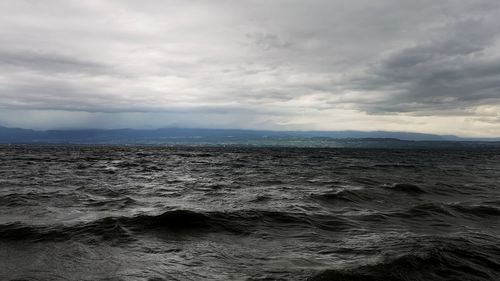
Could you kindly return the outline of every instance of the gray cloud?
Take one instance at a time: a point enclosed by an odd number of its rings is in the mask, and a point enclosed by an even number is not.
[[[26,70],[37,71],[47,73],[66,73],[79,72],[95,74],[101,74],[106,68],[104,65],[93,62],[81,60],[70,56],[31,51],[0,51],[0,64],[4,69],[12,71],[21,70]]]
[[[292,43],[279,37],[275,34],[269,33],[254,33],[252,34],[247,34],[247,37],[257,45],[261,47],[266,50],[272,49],[275,48],[279,49],[288,48],[292,46]]]
[[[361,105],[364,109],[373,113],[396,112],[409,112],[415,114],[440,114],[457,113],[461,114],[465,112],[456,109],[465,109],[473,106],[490,103],[500,103],[500,58],[497,53],[491,54],[487,50],[494,44],[496,39],[493,35],[500,31],[493,22],[486,23],[482,21],[467,21],[456,23],[444,33],[442,37],[426,43],[403,49],[390,54],[368,70],[368,74],[352,82],[365,91],[387,91],[387,96],[380,103]]]
[[[83,126],[158,127],[173,125],[184,126],[265,128],[272,129],[364,129],[401,130],[478,135],[500,135],[500,125],[496,124],[500,107],[500,4],[495,0],[403,1],[399,0],[273,1],[150,1],[146,4],[135,1],[55,1],[42,5],[26,0],[0,4],[0,22],[9,28],[1,29],[0,72],[0,124],[33,127]]]

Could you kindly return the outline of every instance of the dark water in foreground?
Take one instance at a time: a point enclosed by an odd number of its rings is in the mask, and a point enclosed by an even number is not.
[[[500,280],[500,150],[413,150],[240,148],[78,147],[14,147],[2,146],[0,153],[0,280],[388,280]]]

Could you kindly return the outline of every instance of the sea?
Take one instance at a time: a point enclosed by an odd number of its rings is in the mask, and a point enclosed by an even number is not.
[[[500,148],[431,149],[305,148],[230,146],[199,147],[189,146],[38,145],[2,145],[0,149],[0,280],[141,280],[148,281],[171,280],[340,280],[344,281],[483,280],[500,280]]]

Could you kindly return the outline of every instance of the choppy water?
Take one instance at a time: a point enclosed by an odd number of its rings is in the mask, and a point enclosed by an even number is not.
[[[357,149],[105,147],[16,147],[2,146],[0,153],[0,280],[389,280],[500,280],[500,150],[391,150]]]

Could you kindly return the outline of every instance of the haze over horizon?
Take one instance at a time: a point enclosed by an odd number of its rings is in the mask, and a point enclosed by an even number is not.
[[[39,129],[78,128],[129,128],[144,129],[174,127],[263,129],[267,130],[382,131],[400,131],[471,137],[500,137],[500,2],[492,0],[466,1],[398,1],[394,0],[362,1],[148,1],[147,5],[138,1],[52,1],[42,2],[21,0],[0,2],[0,14],[2,45],[0,49],[0,126]]]
[[[234,137],[233,133],[238,133],[239,138],[245,138],[248,134],[262,138],[273,137],[283,137],[287,138],[302,137],[306,139],[322,138],[339,139],[394,139],[412,141],[491,141],[496,142],[500,141],[500,137],[482,137],[480,136],[472,137],[449,134],[437,134],[406,131],[400,131],[368,130],[364,131],[358,130],[309,130],[305,129],[291,130],[283,130],[227,128],[213,128],[179,127],[139,128],[117,127],[119,128],[101,128],[97,127],[79,128],[73,128],[69,127],[65,128],[38,129],[14,127],[6,127],[0,125],[0,143],[7,139],[11,142],[17,143],[21,143],[28,138],[35,137],[37,141],[43,143],[49,141],[48,139],[40,139],[38,133],[57,133],[59,141],[68,141],[66,133],[70,135],[75,133],[82,134],[87,132],[90,136],[102,134],[121,132],[133,137],[144,138],[143,134],[149,134],[159,132],[158,137],[180,137],[186,134],[191,135],[198,133],[221,137]],[[22,131],[23,135],[17,135]],[[25,134],[35,134],[29,136]]]

